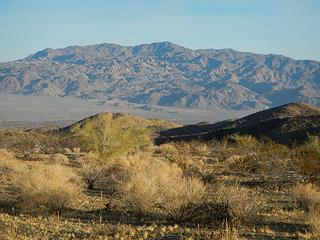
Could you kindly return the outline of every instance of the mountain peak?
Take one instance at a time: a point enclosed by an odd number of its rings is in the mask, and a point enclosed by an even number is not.
[[[158,42],[147,44],[138,45],[133,47],[133,53],[137,55],[146,55],[165,56],[171,56],[178,53],[185,53],[193,50],[191,50],[181,46],[168,41],[163,41],[165,42]]]
[[[33,59],[38,59],[42,58],[47,57],[55,50],[51,48],[47,48],[45,49],[44,49],[35,53],[30,55],[28,58]]]

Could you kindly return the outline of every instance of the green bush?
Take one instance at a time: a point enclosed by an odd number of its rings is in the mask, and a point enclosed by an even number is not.
[[[124,116],[114,119],[113,114],[103,114],[93,120],[87,121],[82,125],[79,124],[72,129],[74,136],[79,138],[81,146],[80,147],[87,151],[91,151],[95,153],[100,157],[104,159],[136,153],[141,150],[144,150],[152,145],[152,132],[145,126],[137,124],[131,116]]]

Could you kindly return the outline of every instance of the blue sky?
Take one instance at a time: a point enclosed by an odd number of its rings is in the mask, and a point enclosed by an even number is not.
[[[163,41],[170,41],[193,49],[204,48],[231,48],[242,51],[247,51],[259,53],[270,53],[281,54],[298,59],[311,59],[320,60],[320,0],[315,0],[0,0],[0,62],[22,58],[32,53],[45,48],[60,48],[72,45],[84,45],[108,42],[117,43],[123,45],[132,45]]]

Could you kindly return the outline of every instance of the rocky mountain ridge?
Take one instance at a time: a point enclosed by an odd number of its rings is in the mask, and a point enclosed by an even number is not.
[[[22,95],[69,96],[102,102],[116,100],[142,104],[207,109],[245,110],[250,109],[263,109],[276,106],[290,102],[304,102],[320,106],[320,62],[307,60],[296,60],[283,56],[270,54],[268,55],[240,52],[230,49],[215,50],[211,49],[193,50],[168,42],[159,43],[146,44],[130,47],[126,47],[114,44],[100,44],[81,47],[75,46],[59,49],[45,49],[20,60],[6,63],[0,63],[0,93],[10,93]]]

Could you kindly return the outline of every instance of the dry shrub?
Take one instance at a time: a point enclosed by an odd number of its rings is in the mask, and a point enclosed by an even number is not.
[[[70,162],[69,161],[68,157],[63,154],[57,153],[58,154],[53,154],[50,159],[50,163],[57,164],[66,165]]]
[[[158,147],[158,151],[160,156],[163,157],[168,160],[172,163],[177,163],[175,164],[181,165],[185,164],[187,161],[191,160],[191,150],[190,143],[188,142],[179,142],[175,143],[170,143],[164,144]]]
[[[11,129],[9,130],[2,130],[0,133],[1,136],[0,141],[0,147],[3,148],[11,149],[18,152],[24,152],[28,151],[35,152],[45,152],[48,148],[59,149],[62,145],[62,139],[60,136],[48,133],[43,132],[29,131],[17,129],[13,130]]]
[[[76,153],[80,153],[81,151],[82,150],[78,147],[73,147],[73,152]]]
[[[130,167],[128,167],[124,161],[118,159],[107,166],[104,167],[106,168],[105,173],[101,179],[101,180],[100,184],[102,189],[111,197],[117,197],[122,196],[122,188],[125,182],[129,180],[130,178]]]
[[[192,141],[190,142],[182,142],[171,144],[164,144],[158,147],[157,152],[159,156],[169,161],[178,165],[182,170],[184,176],[189,177],[196,177],[201,179],[206,182],[211,182],[217,179],[212,170],[209,170],[205,162],[204,161],[207,157],[209,152],[208,147],[205,143],[198,141]]]
[[[245,240],[240,235],[237,228],[234,227],[236,226],[230,226],[227,221],[224,223],[224,227],[221,230],[221,236],[220,240]]]
[[[96,183],[102,176],[106,169],[102,161],[96,155],[92,153],[87,154],[81,158],[80,162],[81,164],[81,168],[79,169],[79,173],[83,181],[85,182],[88,189],[92,189],[94,188]]]
[[[110,159],[109,161],[105,161],[93,153],[87,153],[79,159],[81,166],[79,170],[79,174],[86,185],[88,189],[93,189],[94,187],[98,187],[102,189],[110,196],[116,193],[121,192],[122,184],[129,179],[131,164],[130,162],[137,159],[147,157],[146,154],[141,153],[137,155],[123,157]]]
[[[196,155],[202,157],[207,157],[209,155],[210,151],[209,147],[206,142],[201,141],[197,140],[193,140],[188,143],[190,147],[190,152],[194,155]]]
[[[0,204],[2,201],[6,201],[8,198],[8,177],[12,170],[11,167],[12,162],[14,162],[11,159],[12,155],[8,152],[6,150],[0,149]]]
[[[237,185],[233,185],[229,186],[225,185],[220,185],[217,189],[214,196],[214,201],[217,205],[221,206],[220,211],[215,214],[221,214],[222,216],[226,216],[230,223],[235,224],[235,223],[250,224],[248,225],[258,222],[260,219],[259,211],[260,213],[265,204],[265,200],[262,196],[251,190]]]
[[[262,152],[256,152],[258,153],[253,153],[246,155],[238,156],[234,156],[231,158],[229,158],[228,164],[228,168],[234,170],[238,172],[256,174],[266,174],[270,176],[270,174],[274,175],[278,175],[283,173],[294,169],[294,165],[293,161],[289,158],[281,158],[276,155],[269,155]]]
[[[1,205],[5,206],[8,205],[12,205],[16,202],[17,198],[12,182],[12,176],[17,172],[25,170],[28,167],[20,161],[19,161],[15,159],[11,159],[5,158],[0,161],[0,201]],[[9,156],[11,155],[9,152]]]
[[[250,135],[245,135],[235,134],[230,136],[229,135],[228,140],[232,143],[234,143],[237,147],[251,149],[249,148],[253,148],[259,145],[259,144],[258,140],[254,137]]]
[[[243,155],[239,155],[229,158],[228,165],[228,169],[241,173],[254,174],[259,174],[264,180],[266,185],[270,187],[277,188],[290,187],[304,180],[305,179],[298,169],[297,165],[292,156],[292,151],[287,147],[273,142],[269,140],[264,140],[262,144],[253,151],[250,152]]]
[[[10,152],[4,149],[0,149],[0,161],[10,160],[13,159],[13,153]]]
[[[77,175],[70,169],[60,165],[51,165],[35,164],[30,167],[17,172],[13,175],[11,180],[17,194],[19,200],[18,205],[28,210],[38,210],[43,209],[51,211],[60,211],[67,207],[70,207],[81,193],[81,185],[78,180]]]
[[[279,166],[283,167],[282,164],[281,159],[269,156],[265,156],[261,153],[250,153],[252,154],[244,155],[234,155],[229,158],[228,159],[227,164],[228,162],[228,168],[232,170],[234,170],[238,172],[256,174],[261,174],[270,173],[277,169]]]
[[[319,183],[320,185],[320,142],[319,137],[311,136],[308,142],[303,145],[296,148],[295,155],[296,158],[301,171],[310,181]]]
[[[245,173],[261,173],[264,167],[264,164],[259,158],[256,154],[251,154],[249,155],[233,155],[227,159],[228,168],[235,171]]]
[[[318,209],[320,209],[320,189],[316,185],[309,183],[307,184],[300,184],[294,187],[293,192],[297,206],[298,207],[308,212]]]
[[[63,153],[66,154],[72,154],[72,152],[70,148],[63,148]]]
[[[206,188],[202,182],[195,178],[183,178],[182,171],[176,164],[171,164],[155,159],[146,160],[140,159],[140,161],[135,161],[132,165],[130,173],[131,177],[124,187],[123,197],[128,207],[138,211],[141,213],[159,213],[164,215],[177,221],[183,220],[183,209],[190,204],[200,202],[204,196],[206,191]]]
[[[312,227],[313,238],[314,236],[316,240],[317,239],[320,237],[320,210],[316,210],[312,212],[309,215],[309,222]]]
[[[5,130],[3,134],[2,133],[2,138],[0,139],[0,143],[1,147],[6,147],[4,148],[12,149],[23,152],[25,151],[29,151],[37,146],[42,137],[40,136],[42,135],[33,132],[29,132],[21,130]]]
[[[179,152],[175,144],[165,143],[167,144],[163,144],[157,147],[157,151],[155,152],[159,153],[160,156],[173,162],[177,157],[179,154]]]

